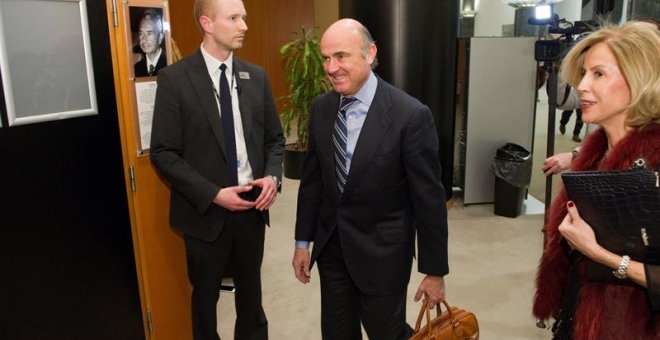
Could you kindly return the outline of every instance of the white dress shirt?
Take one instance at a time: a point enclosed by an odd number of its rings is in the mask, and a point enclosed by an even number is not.
[[[209,54],[201,45],[201,51],[203,56],[216,93],[219,93],[219,78],[221,74],[220,65],[224,64],[227,66],[225,74],[230,85],[234,123],[234,127],[237,153],[238,167],[238,185],[244,185],[253,180],[253,174],[249,163],[242,122],[240,111],[238,93],[238,88],[234,74],[233,65],[233,53],[224,61],[220,61]],[[216,99],[219,112],[220,110],[220,105],[218,96],[216,94]],[[220,115],[224,114],[221,111]]]

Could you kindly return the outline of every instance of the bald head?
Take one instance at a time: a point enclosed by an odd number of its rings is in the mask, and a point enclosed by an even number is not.
[[[377,49],[367,29],[358,21],[351,19],[341,19],[330,26],[324,33],[321,40],[321,53],[324,58],[323,67],[331,82],[335,91],[345,96],[354,96],[363,86],[370,76],[372,67],[375,66],[375,61]]]
[[[367,28],[363,24],[356,20],[349,18],[345,18],[337,21],[328,27],[324,34],[324,36],[329,33],[332,34],[338,34],[341,36],[351,35],[355,35],[361,39],[362,43],[362,56],[366,58],[370,45],[376,44]],[[374,63],[372,64],[372,68],[375,68],[378,60],[374,59]]]

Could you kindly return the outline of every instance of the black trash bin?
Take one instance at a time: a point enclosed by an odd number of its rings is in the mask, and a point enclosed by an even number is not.
[[[494,206],[494,214],[509,217],[516,217],[521,214],[526,191],[531,179],[532,161],[531,153],[523,147],[512,143],[508,143],[497,149],[496,155],[491,168],[495,175]]]

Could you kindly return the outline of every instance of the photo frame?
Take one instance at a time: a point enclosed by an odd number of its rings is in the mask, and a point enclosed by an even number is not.
[[[126,19],[126,35],[127,46],[126,57],[127,68],[132,75],[131,79],[133,91],[132,99],[134,111],[136,149],[138,157],[148,156],[151,136],[151,126],[157,86],[156,80],[158,71],[173,62],[171,46],[171,37],[168,8],[166,2],[159,0],[129,0],[124,5],[124,12]]]
[[[157,76],[158,71],[169,64],[166,34],[167,32],[167,21],[164,15],[164,11],[162,7],[129,6],[130,27],[131,39],[131,52],[133,63],[133,73],[135,78]]]
[[[98,114],[86,4],[85,0],[0,0],[0,68],[7,115],[7,121],[9,126],[35,123]]]

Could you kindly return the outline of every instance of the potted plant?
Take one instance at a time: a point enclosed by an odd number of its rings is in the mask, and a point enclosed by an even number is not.
[[[294,32],[295,38],[282,46],[280,52],[285,64],[285,79],[288,85],[289,94],[283,97],[286,101],[281,116],[284,131],[287,137],[291,135],[291,130],[295,126],[297,139],[295,143],[286,145],[284,159],[284,176],[288,178],[299,179],[302,171],[302,161],[307,147],[309,112],[313,100],[319,95],[330,90],[331,85],[323,69],[323,58],[320,51],[320,42],[317,30],[308,29],[301,25],[300,31]]]

